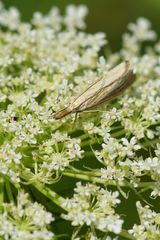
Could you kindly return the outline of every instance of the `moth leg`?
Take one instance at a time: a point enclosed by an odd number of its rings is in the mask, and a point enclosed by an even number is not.
[[[75,125],[77,120],[78,114],[77,110],[75,113],[74,124]]]

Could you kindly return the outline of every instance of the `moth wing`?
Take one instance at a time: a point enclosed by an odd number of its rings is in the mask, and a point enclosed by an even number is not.
[[[116,80],[111,81],[110,80],[108,84],[103,84],[103,87],[101,88],[93,95],[85,101],[79,106],[78,111],[83,111],[88,110],[98,105],[104,103],[102,102],[108,101],[123,93],[123,91],[131,85],[135,78],[135,75],[134,75],[132,70],[131,69],[127,69],[121,77],[117,78],[114,79]],[[105,82],[107,82],[107,76]]]
[[[92,84],[84,91],[73,100],[70,105],[71,108],[77,111],[83,111],[87,108],[89,108],[93,105],[99,104],[99,103],[108,93],[118,80],[119,82],[123,76],[127,73],[130,66],[129,62],[128,61],[124,61],[126,62],[123,62],[111,70],[106,74]]]
[[[74,98],[70,105],[70,106],[74,106],[72,107],[77,108],[82,104],[88,99],[92,98],[92,96],[96,95],[99,91],[105,84],[103,76],[102,76],[93,83],[90,85],[82,92]]]

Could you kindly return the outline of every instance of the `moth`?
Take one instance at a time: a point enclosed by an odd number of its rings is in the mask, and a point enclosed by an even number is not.
[[[129,61],[124,61],[103,75],[95,81],[90,85],[82,92],[71,101],[67,107],[55,113],[53,116],[56,119],[60,119],[71,113],[77,113],[90,110],[97,106],[118,96],[132,84],[135,79],[135,74],[133,73],[133,69],[131,69]]]

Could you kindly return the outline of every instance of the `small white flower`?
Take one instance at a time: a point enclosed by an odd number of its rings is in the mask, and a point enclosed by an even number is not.
[[[80,144],[80,139],[70,139],[69,143],[67,145],[67,153],[69,158],[72,159],[76,157],[81,158],[83,157],[84,150],[81,150],[81,148],[79,144]]]
[[[151,28],[151,24],[147,19],[143,18],[139,18],[136,23],[137,24],[130,23],[128,26],[129,30],[133,32],[134,36],[136,36],[137,40],[140,41],[151,40],[155,40],[156,36],[156,33],[149,28]]]
[[[130,143],[126,138],[123,138],[121,139],[124,146],[123,149],[128,157],[130,157],[134,156],[135,152],[136,151],[140,149],[141,148],[139,144],[138,145],[135,137],[133,137],[130,139]]]
[[[118,192],[114,192],[112,193],[107,191],[107,190],[100,188],[95,185],[91,184],[87,184],[86,186],[82,186],[82,184],[78,182],[73,198],[69,199],[67,199],[65,206],[69,206],[69,209],[68,214],[63,214],[62,216],[66,219],[72,221],[72,225],[74,226],[86,224],[87,225],[94,225],[94,227],[104,232],[108,230],[109,231],[116,233],[120,233],[121,232],[123,220],[120,219],[119,215],[114,214],[114,206],[115,206],[121,202],[118,198]],[[94,199],[94,202],[92,203],[91,199]],[[101,206],[103,206],[103,209],[101,209]]]
[[[17,206],[12,203],[3,204],[3,206],[5,210],[5,212],[0,214],[1,219],[0,226],[0,234],[6,239],[12,238],[13,239],[26,239],[24,240],[33,239],[38,240],[38,239],[43,237],[45,239],[50,240],[52,239],[54,234],[50,231],[47,230],[46,226],[51,223],[54,219],[51,214],[44,209],[43,206],[37,203],[33,203],[28,199],[28,195],[23,192],[19,192]]]
[[[66,11],[66,15],[64,19],[64,22],[69,29],[72,29],[77,27],[78,28],[79,28],[83,29],[85,27],[84,18],[86,16],[87,12],[88,11],[86,6],[82,5],[78,7],[73,6],[75,5],[71,5],[67,7]]]

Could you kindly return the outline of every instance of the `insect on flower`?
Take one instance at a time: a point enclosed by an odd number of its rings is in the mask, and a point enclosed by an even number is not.
[[[53,116],[56,119],[60,119],[71,113],[76,113],[90,110],[99,105],[114,98],[119,95],[131,85],[135,79],[135,74],[133,73],[133,69],[130,68],[130,64],[129,61],[124,61],[108,72],[102,76],[90,85],[81,93],[73,99],[67,107],[55,113]]]

